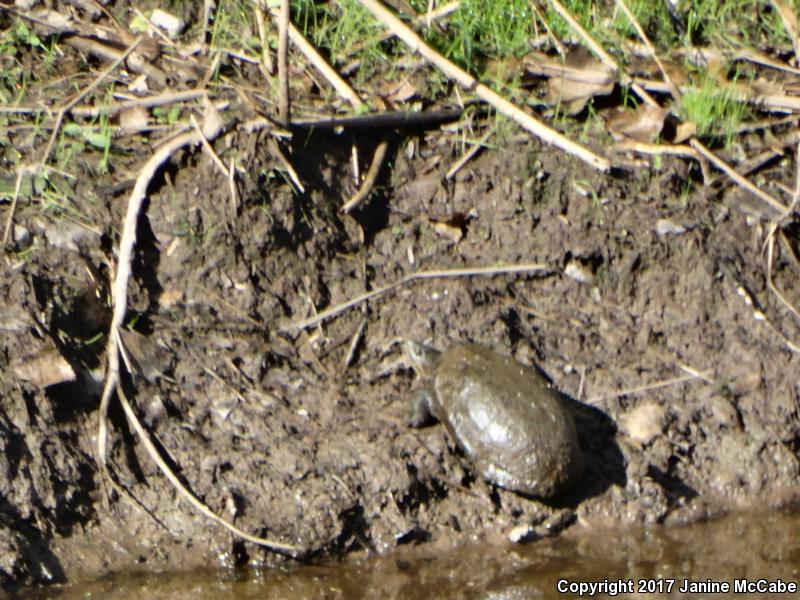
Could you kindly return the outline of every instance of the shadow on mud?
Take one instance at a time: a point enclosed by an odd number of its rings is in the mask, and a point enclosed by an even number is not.
[[[557,501],[557,505],[574,506],[591,497],[600,495],[613,484],[624,488],[627,482],[624,456],[615,439],[617,428],[613,420],[601,410],[576,400],[562,393],[561,396],[574,419],[584,460],[584,474],[582,480],[569,492]]]

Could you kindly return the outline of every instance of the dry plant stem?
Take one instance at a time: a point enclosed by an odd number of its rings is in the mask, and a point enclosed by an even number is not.
[[[118,103],[94,107],[77,107],[70,110],[70,114],[81,117],[94,117],[102,115],[113,115],[126,110],[137,107],[144,107],[146,108],[194,100],[204,97],[209,92],[201,89],[195,89],[177,92],[170,92],[142,98],[133,99]]]
[[[547,33],[547,37],[551,40],[557,52],[562,59],[567,55],[565,47],[551,29],[547,20],[539,9],[536,2],[530,1],[529,5],[533,13],[544,27]]]
[[[778,211],[783,214],[787,207],[783,204],[771,196],[754,185],[748,180],[740,175],[726,163],[716,156],[701,143],[693,137],[690,141],[690,146],[706,159],[713,164],[727,175],[742,188],[748,191]]]
[[[459,0],[442,5],[429,12],[421,14],[414,18],[413,23],[414,28],[417,29],[430,26],[435,20],[442,18],[452,13],[460,7],[460,0]],[[377,39],[371,40],[364,40],[357,42],[351,46],[344,57],[348,58],[358,53],[371,43],[377,43],[384,42],[396,36],[391,30],[380,35]]]
[[[798,29],[798,20],[790,1],[784,0],[773,0],[771,2],[780,16],[787,33],[793,45],[795,56],[795,64],[800,67],[800,32]]]
[[[619,71],[616,61],[598,44],[594,40],[582,26],[578,23],[561,3],[557,0],[549,0],[554,9],[570,26],[583,40],[589,48],[603,63],[608,68],[615,74]]]
[[[545,142],[552,144],[571,154],[575,155],[595,168],[602,171],[609,171],[612,165],[607,159],[596,154],[587,148],[569,139],[542,123],[478,81],[468,73],[445,58],[423,42],[421,38],[377,0],[359,0],[374,16],[396,34],[414,52],[418,53],[465,89],[472,91],[482,100],[492,105],[501,113],[537,136]]]
[[[6,248],[10,238],[13,221],[16,209],[23,176],[27,173],[35,174],[38,170],[38,167],[26,166],[18,169],[14,192],[6,221],[2,242],[2,247]]]
[[[629,395],[634,395],[661,388],[688,382],[698,379],[705,381],[707,376],[712,372],[710,370],[705,372],[678,377],[658,382],[626,389],[611,394],[594,397],[587,400],[587,404],[593,405],[603,401]]]
[[[452,179],[464,165],[472,159],[484,146],[495,130],[490,130],[478,140],[472,144],[472,147],[450,168],[445,175],[446,179]]]
[[[688,158],[699,159],[698,153],[693,150],[690,146],[684,145],[662,145],[631,141],[626,141],[615,144],[611,147],[612,151],[619,152],[632,151],[649,155],[669,155],[680,156]]]
[[[306,58],[325,78],[342,98],[343,98],[356,108],[361,108],[363,104],[360,97],[356,93],[338,74],[306,39],[298,29],[293,24],[289,23],[288,31],[291,42],[295,45]]]
[[[194,129],[197,133],[201,142],[204,151],[208,154],[210,159],[214,162],[222,175],[226,177],[228,176],[228,170],[216,153],[203,133],[193,114],[190,117],[190,122]]]
[[[130,424],[137,433],[149,456],[153,459],[157,466],[178,492],[198,511],[206,517],[218,523],[236,535],[250,542],[293,555],[299,554],[302,550],[295,546],[252,535],[238,528],[215,513],[186,488],[163,459],[136,415],[122,388],[118,385],[118,394],[121,404]]]
[[[111,46],[91,38],[87,38],[78,36],[66,37],[63,42],[83,52],[92,54],[108,61],[117,61],[120,57],[120,53]],[[131,55],[127,62],[127,66],[131,71],[145,75],[160,86],[166,86],[166,75],[164,71],[148,62],[142,56],[136,55]]]
[[[274,138],[270,137],[268,141],[268,148],[278,159],[283,165],[292,181],[297,187],[300,192],[304,193],[305,189],[300,180],[299,176],[280,148],[280,147]]]
[[[707,383],[714,385],[716,382],[715,380],[707,375],[710,371],[701,372],[687,365],[677,363],[677,367],[688,374],[702,379]]]
[[[674,83],[665,69],[663,64],[656,53],[655,50],[638,21],[631,12],[624,0],[617,0],[618,5],[636,30],[640,38],[647,48],[662,74],[666,83],[670,87],[670,92],[675,100],[679,100],[681,96],[680,91]]]
[[[277,59],[278,65],[279,89],[279,121],[284,125],[288,125],[290,117],[288,70],[288,65],[287,61],[288,49],[289,7],[289,0],[281,0],[279,16],[278,17],[279,36],[278,43],[278,55]]]
[[[800,75],[800,69],[792,67],[786,64],[773,59],[768,56],[753,50],[740,50],[735,55],[736,58],[749,61],[761,66],[765,66],[777,70],[794,74],[795,75]]]
[[[261,46],[261,63],[267,75],[270,76],[274,75],[275,69],[272,59],[272,55],[269,46],[264,18],[263,8],[257,4],[254,9]]]
[[[142,426],[119,383],[120,369],[119,361],[121,348],[119,331],[124,319],[127,307],[127,283],[131,275],[133,250],[136,242],[136,226],[149,184],[159,167],[181,148],[199,143],[204,139],[215,139],[222,130],[221,124],[218,120],[216,125],[206,131],[194,131],[178,136],[160,148],[144,166],[131,193],[120,243],[118,264],[113,289],[114,308],[107,349],[108,370],[101,400],[98,431],[98,460],[104,469],[106,464],[107,438],[107,411],[111,394],[116,390],[121,404],[131,425],[136,431],[148,454],[179,493],[190,502],[195,509],[245,540],[280,551],[296,554],[301,550],[294,546],[251,535],[224,520],[199,500],[185,487],[166,463]]]
[[[333,317],[365,301],[382,295],[408,283],[419,280],[427,279],[478,276],[493,276],[497,275],[541,271],[546,270],[548,266],[541,264],[524,264],[504,267],[485,267],[445,270],[422,271],[410,274],[396,281],[360,295],[346,302],[327,309],[310,318],[286,325],[280,327],[283,332],[302,330],[315,325],[328,318]]]
[[[236,167],[234,158],[230,160],[228,172],[228,181],[230,202],[231,222],[234,225],[238,210],[239,202],[235,182]]]
[[[131,274],[133,252],[136,241],[136,228],[140,211],[146,197],[149,184],[156,172],[175,152],[183,147],[200,143],[201,139],[197,132],[191,131],[178,136],[162,146],[147,162],[142,169],[129,199],[118,255],[117,268],[112,293],[114,305],[106,352],[108,364],[103,392],[102,391],[98,420],[98,461],[105,466],[107,451],[107,411],[111,396],[119,382],[119,335],[118,330],[122,326],[127,309],[127,285]],[[219,131],[205,132],[206,137],[213,139],[218,135]]]
[[[348,213],[360,204],[363,200],[367,198],[373,187],[384,161],[388,147],[388,142],[382,140],[375,149],[370,166],[364,180],[358,190],[340,209],[342,213]]]
[[[350,366],[354,358],[356,350],[365,330],[367,323],[367,319],[362,319],[357,330],[353,336],[346,355],[342,365],[344,369]]]

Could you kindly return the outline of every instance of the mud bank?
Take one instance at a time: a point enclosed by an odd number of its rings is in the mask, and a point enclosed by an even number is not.
[[[303,547],[311,559],[365,548],[382,555],[408,543],[446,549],[467,542],[506,543],[511,532],[534,540],[565,528],[688,522],[751,506],[783,506],[798,499],[798,357],[784,342],[800,339],[799,325],[768,289],[763,254],[766,226],[721,197],[686,192],[688,175],[680,164],[666,161],[660,170],[599,175],[552,150],[512,141],[471,161],[451,182],[443,176],[457,152],[445,137],[420,133],[396,138],[378,193],[353,217],[337,214],[339,201],[351,191],[348,135],[298,135],[291,154],[307,193],[297,194],[279,174],[280,165],[255,135],[219,139],[218,151],[234,152],[249,174],[232,212],[227,182],[201,153],[178,156],[153,187],[140,230],[130,314],[144,370],[130,387],[138,411],[176,470],[200,499],[247,531]],[[96,225],[91,229],[23,206],[17,216],[32,251],[0,275],[0,580],[3,586],[80,578],[123,570],[188,569],[202,565],[272,565],[288,559],[232,538],[229,533],[193,512],[156,469],[117,409],[112,410],[111,466],[130,497],[103,483],[94,459],[99,388],[92,370],[102,365],[103,331],[109,319],[105,282],[127,196],[88,187],[74,202]],[[474,475],[442,427],[407,428],[414,375],[400,364],[399,340],[413,338],[443,348],[455,341],[474,341],[539,367],[571,402],[587,467],[585,479],[573,495],[552,506],[492,487]],[[305,331],[282,327],[418,270],[542,264],[543,269],[526,274],[446,278],[413,282]],[[794,306],[800,305],[799,228],[789,227],[784,250],[772,268],[772,280]],[[49,352],[67,358],[77,380],[44,388],[20,378],[20,367]]]

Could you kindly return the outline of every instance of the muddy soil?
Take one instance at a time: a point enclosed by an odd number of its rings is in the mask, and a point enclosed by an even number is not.
[[[142,368],[128,385],[138,411],[165,455],[197,497],[247,531],[301,546],[310,558],[362,550],[385,555],[400,545],[425,543],[428,551],[473,542],[503,544],[512,536],[533,540],[572,527],[687,523],[739,508],[787,505],[798,500],[800,429],[798,362],[785,340],[800,340],[799,324],[767,288],[764,253],[765,225],[726,195],[705,194],[683,163],[663,161],[659,169],[638,168],[603,176],[534,141],[502,140],[467,164],[451,182],[443,176],[461,152],[451,135],[439,131],[296,132],[287,152],[307,191],[294,190],[262,134],[234,133],[217,140],[216,150],[243,165],[238,206],[231,205],[228,183],[203,153],[182,153],[154,183],[141,223],[129,322],[136,333],[127,342]],[[22,205],[17,214],[19,242],[30,250],[0,273],[0,469],[0,584],[64,581],[121,570],[187,569],[205,565],[272,565],[288,558],[238,540],[191,509],[156,469],[114,402],[110,462],[126,495],[103,480],[95,462],[98,384],[104,338],[87,343],[109,323],[106,280],[125,209],[125,187],[98,187],[89,179],[73,203],[93,222],[93,228]],[[541,369],[563,393],[575,415],[587,471],[573,495],[548,504],[493,487],[474,475],[443,427],[408,428],[414,376],[402,363],[399,341],[411,338],[443,348],[457,341],[475,341]],[[416,271],[541,263],[542,269],[522,274],[417,280],[303,331],[291,324]],[[336,209],[354,188],[349,149],[355,143],[365,163],[379,135],[390,135],[393,145],[377,191],[354,216],[341,216]],[[800,271],[796,262],[800,227],[788,226],[771,277],[790,303],[800,307]],[[78,374],[75,381],[43,388],[20,378],[20,366],[49,353],[64,356]],[[772,173],[791,187],[793,164]]]

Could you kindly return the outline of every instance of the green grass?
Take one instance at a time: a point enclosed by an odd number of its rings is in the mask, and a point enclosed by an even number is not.
[[[447,57],[464,68],[469,69],[478,57],[498,59],[526,54],[530,49],[530,41],[536,37],[535,19],[528,0],[496,0],[492,1],[464,0],[458,9],[447,18],[449,35],[441,35],[435,27],[426,31],[426,38]],[[425,13],[428,4],[422,0],[417,0],[411,3],[418,12]]]
[[[720,45],[724,47],[733,46],[750,45],[761,48],[773,45],[790,45],[790,41],[782,24],[779,16],[770,3],[753,0],[698,0],[684,3],[686,7],[685,15],[687,27],[685,43]],[[800,10],[800,1],[790,0],[796,15]]]
[[[701,136],[722,137],[727,145],[731,142],[737,128],[742,122],[749,111],[745,104],[736,100],[730,91],[720,84],[718,80],[705,76],[701,85],[684,94],[680,103],[680,112],[683,119],[697,124],[697,133]]]

